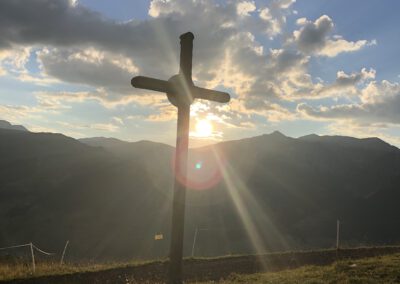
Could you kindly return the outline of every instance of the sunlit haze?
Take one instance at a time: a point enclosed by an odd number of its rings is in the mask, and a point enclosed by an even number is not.
[[[198,137],[205,138],[210,137],[212,133],[213,129],[213,127],[210,121],[206,120],[201,120],[196,123],[196,130],[194,134],[195,135]]]

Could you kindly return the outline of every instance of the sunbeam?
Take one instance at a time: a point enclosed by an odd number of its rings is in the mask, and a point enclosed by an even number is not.
[[[289,247],[284,236],[279,231],[259,203],[253,196],[249,189],[239,177],[238,175],[230,164],[221,160],[220,154],[215,147],[212,147],[212,152],[217,162],[229,195],[238,213],[242,223],[243,224],[252,244],[253,248],[257,254],[262,254],[268,252],[268,242],[266,241],[265,234],[268,234],[268,239],[277,240],[284,248],[289,249]]]

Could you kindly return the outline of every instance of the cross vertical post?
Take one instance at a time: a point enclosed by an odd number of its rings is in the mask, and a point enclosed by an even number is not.
[[[172,221],[170,251],[170,257],[169,280],[170,284],[180,284],[182,281],[181,277],[182,273],[183,240],[184,236],[184,223],[185,207],[186,189],[185,180],[178,181],[178,174],[182,179],[186,179],[188,152],[188,139],[190,111],[190,106],[182,106],[178,108],[178,116],[177,135],[175,159],[175,177],[172,213]]]
[[[178,176],[186,178],[188,153],[189,131],[191,94],[186,91],[187,100],[182,100],[177,106],[178,110],[177,133],[175,160],[175,177],[173,202],[171,239],[170,254],[170,263],[169,280],[170,284],[180,284],[182,281],[182,263],[183,249],[184,227],[185,204],[186,190],[186,180],[179,181]],[[189,89],[187,86],[192,84],[192,59],[193,41],[194,37],[192,33],[187,33],[180,36],[181,41],[180,64],[179,76],[183,87]]]
[[[141,76],[132,77],[131,83],[133,87],[161,92],[165,92],[170,102],[177,107],[178,111],[177,132],[175,160],[174,191],[172,211],[171,245],[170,250],[169,284],[182,284],[182,261],[183,251],[184,229],[185,204],[186,192],[187,164],[188,154],[190,115],[190,106],[194,99],[197,98],[224,103],[230,101],[230,95],[227,93],[203,88],[195,86],[192,79],[192,59],[194,35],[190,32],[180,35],[181,44],[180,61],[180,69],[178,74],[173,76],[167,81]]]

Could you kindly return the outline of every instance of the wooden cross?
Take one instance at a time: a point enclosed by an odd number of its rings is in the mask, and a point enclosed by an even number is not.
[[[206,89],[195,86],[192,80],[192,62],[193,44],[194,36],[190,31],[180,36],[181,51],[180,52],[180,69],[178,74],[173,76],[167,81],[141,76],[134,77],[131,81],[132,86],[136,88],[146,89],[166,93],[170,102],[178,108],[177,134],[175,160],[175,178],[173,204],[171,238],[169,280],[170,284],[182,284],[182,262],[183,246],[185,205],[187,161],[188,155],[189,128],[190,112],[190,106],[194,99],[198,98],[223,103],[229,102],[230,96],[228,93]]]

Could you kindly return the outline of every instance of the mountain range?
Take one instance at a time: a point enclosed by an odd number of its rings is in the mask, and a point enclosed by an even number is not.
[[[400,225],[398,201],[400,197],[400,150],[377,138],[360,139],[341,136],[320,136],[313,134],[297,138],[287,137],[278,131],[266,135],[226,142],[190,150],[188,168],[188,185],[185,226],[184,255],[204,256],[330,247],[336,243],[336,220],[340,220],[342,245],[393,244],[400,240]],[[164,144],[147,141],[127,142],[112,138],[89,138],[77,140],[60,134],[29,132],[24,128],[1,122],[0,130],[0,247],[32,242],[41,247],[60,254],[67,239],[70,243],[66,257],[72,260],[113,260],[162,257],[168,255],[173,183],[174,148]],[[163,235],[162,240],[155,240],[154,235]]]
[[[24,126],[20,125],[13,125],[9,122],[4,120],[0,120],[0,129],[10,129],[24,131],[28,131]]]

